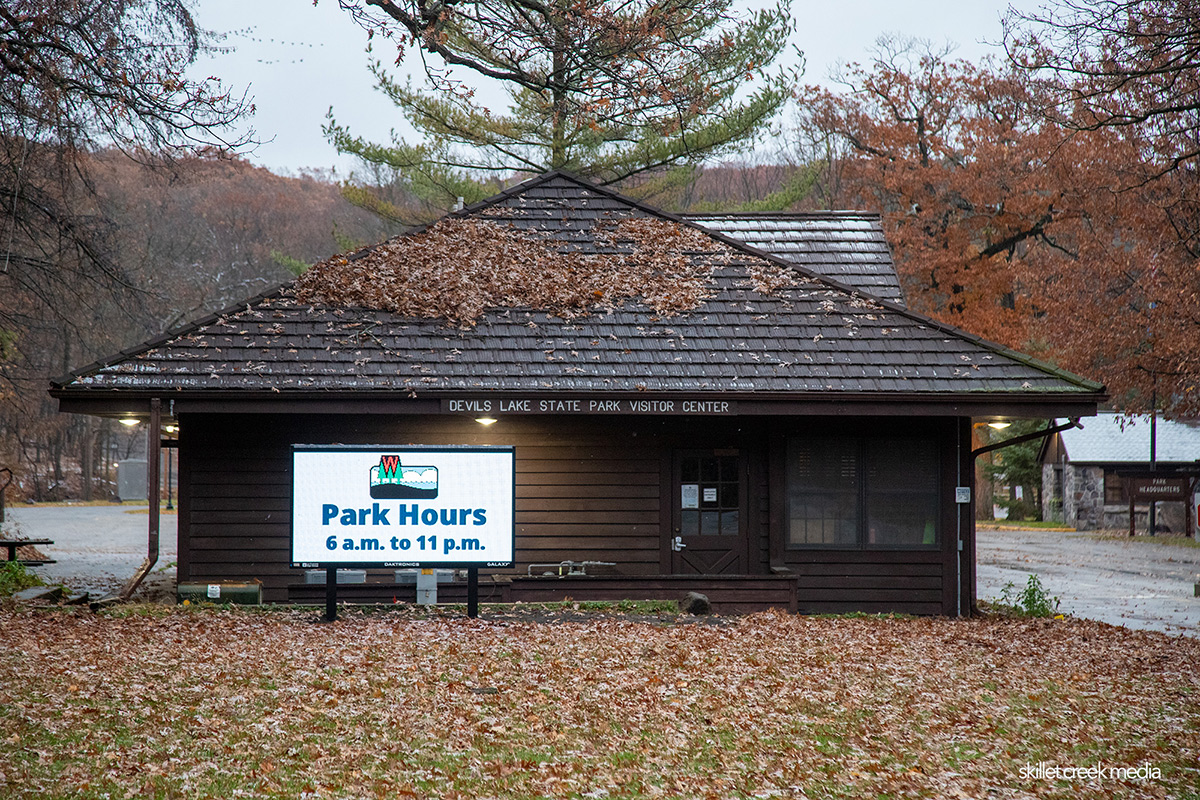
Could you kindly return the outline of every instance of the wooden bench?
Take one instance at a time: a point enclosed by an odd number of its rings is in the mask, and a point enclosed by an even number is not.
[[[19,547],[29,546],[52,545],[54,540],[44,539],[35,539],[21,540],[4,538],[0,538],[0,547],[7,548],[7,560],[12,561],[17,560],[25,566],[40,566],[46,564],[56,563],[55,559],[17,559],[16,552]]]

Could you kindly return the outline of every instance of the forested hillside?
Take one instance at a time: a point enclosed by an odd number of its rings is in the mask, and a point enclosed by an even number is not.
[[[169,163],[135,160],[113,149],[84,155],[85,185],[76,185],[72,206],[76,226],[87,226],[87,243],[104,262],[120,270],[104,281],[77,267],[73,259],[61,259],[52,279],[27,280],[29,272],[15,265],[0,275],[0,309],[9,323],[3,339],[4,356],[0,371],[0,462],[18,472],[17,484],[9,490],[9,501],[24,497],[43,499],[106,494],[106,485],[86,486],[79,480],[80,461],[97,461],[91,472],[107,474],[99,462],[109,454],[124,456],[131,435],[111,420],[58,414],[46,391],[50,379],[275,286],[291,277],[290,267],[310,264],[348,247],[384,238],[390,229],[376,217],[347,203],[332,176],[316,173],[284,178],[240,159],[217,155],[180,158]]]

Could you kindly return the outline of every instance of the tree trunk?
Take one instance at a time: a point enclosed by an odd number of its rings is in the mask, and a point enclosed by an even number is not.
[[[567,93],[565,84],[566,70],[565,59],[566,49],[569,45],[557,19],[554,19],[554,48],[552,56],[552,69],[550,84],[552,108],[551,127],[551,146],[550,163],[551,169],[561,169],[567,167],[567,155],[566,132]]]

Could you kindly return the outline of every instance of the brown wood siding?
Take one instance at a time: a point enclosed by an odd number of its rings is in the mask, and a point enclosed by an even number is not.
[[[510,592],[512,600],[528,602],[559,602],[567,599],[618,602],[622,600],[679,600],[689,592],[699,592],[708,597],[714,611],[718,613],[748,613],[773,608],[796,612],[797,591],[795,578],[761,575],[757,576],[659,575],[636,580],[606,576],[553,579],[537,578],[514,578]]]
[[[658,576],[642,578],[609,576],[559,578],[515,578],[510,582],[480,581],[479,598],[482,603],[502,602],[551,603],[584,599],[617,603],[623,600],[657,600],[676,601],[693,591],[706,594],[716,613],[725,614],[749,613],[774,608],[794,612],[796,608],[796,579],[776,576]],[[384,582],[341,585],[337,588],[339,601],[353,603],[414,603],[416,598],[415,585]],[[325,601],[325,586],[321,584],[293,584],[288,587],[289,602],[320,604]],[[467,586],[461,581],[438,584],[438,603],[465,603]]]
[[[416,603],[416,588],[414,584],[397,584],[390,582],[390,572],[385,581],[356,584],[339,584],[337,592],[339,602],[369,604]],[[288,602],[315,605],[324,605],[326,598],[326,586],[322,584],[310,584],[294,583],[288,586]],[[504,603],[511,602],[510,584],[480,581],[478,597],[480,603]],[[467,600],[467,586],[464,580],[438,584],[437,597],[439,604],[465,604]]]
[[[954,490],[960,478],[958,468],[963,457],[969,460],[970,442],[969,435],[960,450],[956,437],[959,420],[906,420],[906,432],[922,434],[937,439],[941,456],[940,495],[943,499],[940,515],[940,546],[935,550],[858,548],[852,549],[790,548],[786,547],[786,442],[789,435],[836,432],[851,436],[887,435],[894,433],[889,422],[843,420],[835,427],[801,419],[790,426],[780,426],[779,435],[772,438],[769,457],[772,466],[770,479],[774,500],[769,520],[778,532],[771,561],[785,567],[798,577],[798,606],[800,613],[842,613],[857,612],[954,615],[958,609],[957,536],[960,510],[954,502]]]
[[[528,564],[587,560],[615,562],[623,574],[656,574],[659,570],[659,466],[661,446],[656,421],[509,419],[485,433],[471,420],[450,417],[371,418],[366,426],[359,417],[247,417],[207,415],[181,419],[185,440],[183,448],[190,490],[189,502],[180,501],[180,533],[188,542],[188,568],[180,580],[201,581],[229,577],[261,579],[267,601],[283,601],[298,572],[290,569],[290,444],[296,443],[503,444],[516,446],[516,485],[517,573],[524,573]]]
[[[802,613],[845,613],[851,611],[893,612],[916,614],[944,614],[943,597],[945,579],[943,557],[939,551],[894,551],[864,550],[860,551],[817,551],[806,553],[804,560],[790,559],[788,564],[797,576],[798,609]]]
[[[181,446],[177,451],[178,475],[178,485],[176,501],[177,525],[177,556],[176,563],[177,583],[185,583],[191,581],[191,546],[190,531],[186,510],[191,506],[193,491],[190,460]]]
[[[517,565],[509,574],[524,575],[529,564],[585,560],[615,562],[622,576],[656,576],[663,572],[665,535],[670,526],[670,464],[674,450],[699,447],[736,448],[747,456],[749,567],[763,575],[780,566],[792,570],[799,611],[894,611],[923,614],[955,614],[960,597],[970,600],[973,576],[973,536],[964,528],[965,574],[958,584],[955,532],[960,511],[969,524],[969,510],[954,507],[955,463],[970,468],[969,454],[959,457],[954,437],[970,420],[908,420],[906,427],[921,426],[943,443],[942,547],[938,550],[789,550],[783,544],[785,491],[782,450],[788,434],[796,430],[838,430],[854,436],[887,430],[886,424],[843,418],[808,420],[705,419],[699,430],[689,418],[620,418],[510,417],[485,430],[469,419],[453,417],[189,415],[180,419],[180,581],[260,580],[268,603],[286,601],[301,572],[289,568],[290,448],[291,443],[512,445],[516,447]]]

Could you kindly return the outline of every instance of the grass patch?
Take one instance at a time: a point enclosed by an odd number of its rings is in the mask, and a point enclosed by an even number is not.
[[[1188,538],[1181,535],[1171,535],[1159,534],[1152,537],[1145,535],[1141,535],[1130,538],[1126,536],[1126,540],[1141,544],[1158,544],[1167,546],[1187,548],[1200,549],[1200,543],[1194,538]]]
[[[133,606],[95,614],[67,609],[0,611],[0,740],[5,743],[0,792],[5,798],[200,797],[688,798],[811,797],[1181,797],[1200,792],[1200,678],[1190,666],[1200,662],[1200,641],[1077,620],[818,618],[764,612],[717,626],[641,622],[625,617],[619,605],[576,619],[573,605],[545,604],[562,615],[552,624],[518,621],[489,606],[480,620],[375,610],[319,625],[309,609]],[[1154,767],[1159,778],[1098,783],[1021,778],[1020,768],[1041,762],[1059,767]]]
[[[37,574],[30,571],[18,560],[7,561],[0,562],[0,598],[10,597],[14,594],[25,589],[45,585],[44,581]]]
[[[626,614],[651,616],[663,614],[680,614],[679,604],[674,601],[666,600],[638,600],[624,599],[616,602],[594,601],[572,601],[568,600],[558,604],[547,604],[563,610],[580,610],[594,612],[614,612]]]
[[[1060,532],[1075,532],[1075,528],[1067,526],[1063,522],[1053,521],[1027,521],[1007,520],[985,521],[976,521],[976,529],[991,530],[1046,530]]]

